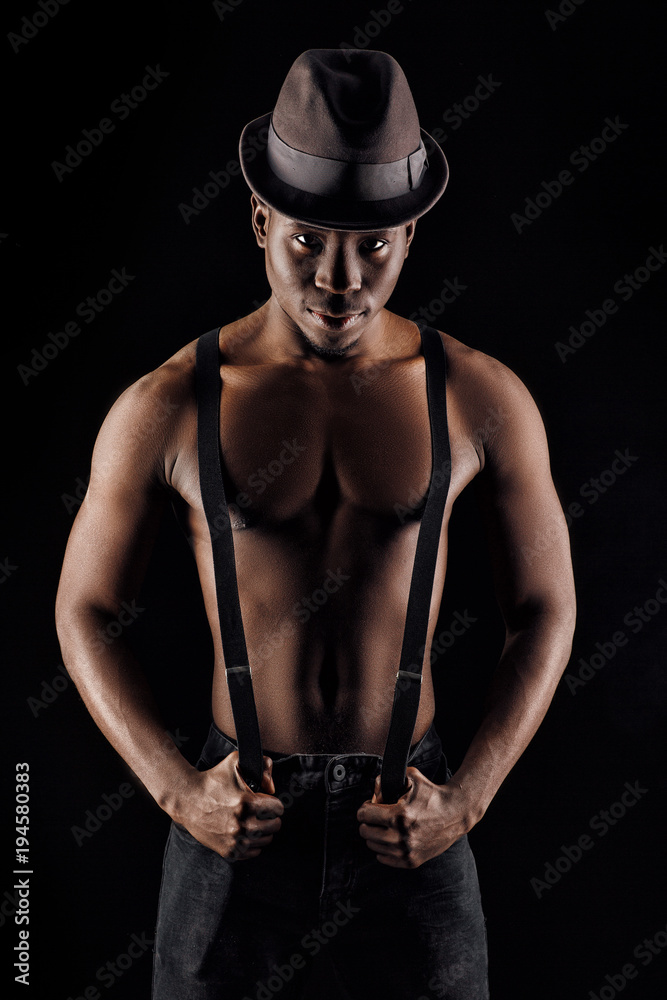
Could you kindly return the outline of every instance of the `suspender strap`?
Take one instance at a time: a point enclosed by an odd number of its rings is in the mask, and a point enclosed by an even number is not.
[[[441,336],[436,330],[426,326],[421,332],[423,353],[425,360],[428,407],[431,432],[432,468],[428,494],[420,525],[410,587],[399,668],[395,685],[392,712],[381,772],[382,800],[388,803],[396,802],[406,789],[406,769],[420,701],[423,662],[433,584],[443,517],[451,477],[451,459],[446,410],[446,358]]]
[[[220,406],[221,384],[217,327],[199,338],[196,351],[197,427],[199,476],[202,500],[211,538],[218,610],[227,681],[236,731],[239,756],[239,770],[252,791],[260,790],[263,766],[261,741],[238,592],[231,522],[224,488],[223,465],[220,447]]]

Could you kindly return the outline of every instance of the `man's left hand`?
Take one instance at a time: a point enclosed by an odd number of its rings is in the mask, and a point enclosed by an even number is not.
[[[358,810],[357,817],[360,823],[360,833],[382,864],[398,868],[416,868],[444,851],[471,828],[464,818],[468,812],[461,787],[451,781],[445,785],[436,785],[414,767],[408,767],[406,772],[408,788],[395,804],[382,803],[380,775],[377,776],[372,799],[365,801]]]

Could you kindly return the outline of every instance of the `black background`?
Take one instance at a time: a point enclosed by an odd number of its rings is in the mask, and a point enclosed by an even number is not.
[[[416,240],[389,307],[405,316],[438,300],[447,277],[467,287],[434,321],[439,328],[503,361],[524,380],[543,414],[551,446],[553,476],[564,505],[581,504],[570,530],[580,609],[570,676],[621,628],[629,639],[574,693],[564,679],[542,727],[470,839],[477,858],[489,936],[492,997],[613,997],[621,967],[631,961],[639,971],[621,990],[628,1000],[651,1000],[663,994],[667,965],[664,951],[644,966],[632,950],[667,926],[664,886],[664,655],[667,612],[663,606],[635,633],[622,619],[654,596],[667,569],[664,547],[661,462],[664,315],[658,311],[665,275],[658,270],[625,301],[613,285],[636,270],[667,236],[661,205],[665,161],[658,3],[564,3],[572,12],[551,26],[542,3],[406,1],[370,44],[393,54],[407,72],[424,129],[442,128],[452,176],[445,197],[418,225]],[[71,682],[65,686],[52,614],[61,561],[99,425],[121,390],[202,332],[249,312],[270,293],[250,226],[249,191],[238,174],[187,224],[180,207],[233,160],[243,124],[270,110],[291,62],[306,48],[368,43],[365,27],[386,4],[243,1],[218,12],[212,3],[85,4],[72,0],[15,51],[4,38],[6,199],[0,245],[6,310],[2,348],[6,459],[3,600],[8,724],[4,727],[3,795],[10,815],[14,761],[29,761],[32,778],[31,986],[16,995],[75,999],[92,985],[111,1000],[149,997],[150,951],[107,986],[96,973],[126,951],[132,936],[153,933],[167,819],[94,726]],[[173,520],[166,518],[131,635],[185,755],[194,760],[206,730],[211,652],[192,556]],[[439,698],[436,722],[452,765],[459,763],[478,721],[481,698],[503,638],[471,490],[458,501],[451,527],[451,559],[440,628],[465,609],[477,620],[434,667]],[[22,370],[76,314],[77,304],[107,286],[113,268],[135,276],[126,289],[36,374]],[[575,180],[520,233],[510,217],[568,167]],[[59,182],[52,165],[106,116],[116,128]],[[619,310],[563,362],[555,348],[609,297]],[[123,122],[109,107],[157,65],[169,75]],[[72,831],[126,781],[133,796],[79,846]],[[601,135],[607,116],[628,126],[582,173],[568,161],[573,151]],[[9,949],[18,939],[12,915],[12,850],[9,841],[2,860],[0,935]],[[620,799],[627,781],[647,790],[603,837],[590,828],[591,819]],[[532,883],[586,832],[594,845],[548,890]],[[490,74],[499,85],[457,129],[442,116]],[[591,501],[591,480],[610,468],[617,449],[634,456],[626,471]],[[4,11],[4,36],[41,8],[26,2]],[[14,986],[10,959],[1,969],[2,982]]]

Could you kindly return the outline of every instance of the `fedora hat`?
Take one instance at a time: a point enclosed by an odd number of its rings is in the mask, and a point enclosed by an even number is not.
[[[448,165],[440,146],[420,127],[415,103],[403,70],[390,54],[371,50],[311,49],[302,53],[289,69],[273,111],[247,123],[240,137],[240,162],[246,182],[260,200],[281,213],[300,222],[324,228],[362,230],[398,227],[426,213],[440,198],[448,181]]]

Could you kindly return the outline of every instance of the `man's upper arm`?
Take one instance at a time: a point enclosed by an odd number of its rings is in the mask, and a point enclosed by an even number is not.
[[[509,629],[519,628],[538,611],[546,611],[572,621],[575,605],[568,528],[552,479],[546,434],[538,408],[521,380],[502,364],[490,358],[483,358],[481,376],[484,405],[494,407],[496,418],[481,444],[484,466],[478,478],[478,490],[488,531],[498,599]]]
[[[116,613],[123,599],[132,599],[138,595],[169,490],[165,476],[165,460],[180,406],[169,401],[169,378],[158,370],[144,377],[124,391],[110,410],[99,432],[93,453],[89,486],[72,528],[64,560],[56,610],[59,621],[66,622],[79,611],[88,608]]]

